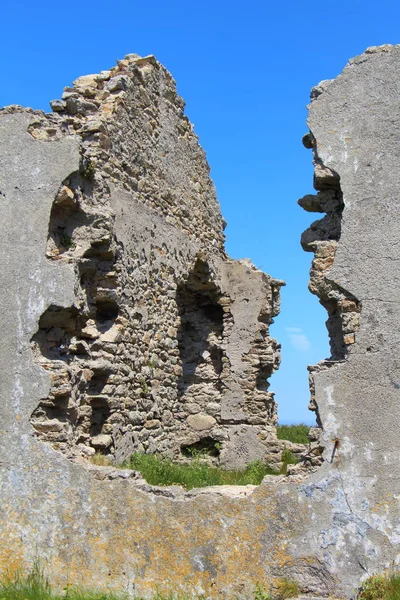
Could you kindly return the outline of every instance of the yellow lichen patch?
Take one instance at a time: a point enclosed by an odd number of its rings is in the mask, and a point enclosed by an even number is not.
[[[371,509],[372,512],[382,512],[387,513],[390,509],[392,507],[396,507],[400,500],[389,493],[387,493],[386,498],[381,500],[381,501],[376,503]]]
[[[0,575],[12,576],[17,573],[25,570],[26,566],[22,544],[20,539],[10,533],[8,523],[0,522],[0,528],[2,533],[0,539]]]

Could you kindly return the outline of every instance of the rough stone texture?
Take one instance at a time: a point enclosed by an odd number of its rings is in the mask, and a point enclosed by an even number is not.
[[[280,363],[279,346],[268,334],[270,323],[279,310],[279,289],[282,283],[257,270],[249,261],[232,261],[225,255],[222,219],[206,159],[189,122],[170,74],[152,57],[128,56],[110,71],[78,78],[63,94],[63,101],[52,101],[53,115],[9,107],[2,115],[3,127],[20,132],[22,146],[27,135],[38,153],[42,147],[54,153],[63,142],[77,144],[74,168],[60,177],[51,205],[40,206],[41,229],[48,223],[46,264],[61,273],[66,268],[74,280],[68,291],[72,300],[68,304],[49,299],[30,308],[40,311],[40,318],[31,338],[34,361],[47,371],[51,386],[32,413],[31,421],[37,436],[70,457],[101,452],[121,462],[134,451],[155,452],[179,460],[190,460],[190,451],[200,449],[209,453],[209,460],[236,469],[259,457],[278,467],[282,448],[275,436],[276,409],[273,394],[268,391],[267,378]],[[42,187],[48,184],[36,173]]]
[[[261,373],[262,380],[277,353],[266,333],[278,284],[245,263],[233,263],[224,257],[217,205],[209,197],[194,229],[190,216],[154,204],[158,173],[141,162],[140,153],[126,147],[126,157],[136,156],[143,169],[139,178],[130,172],[136,162],[121,163],[117,146],[132,143],[120,125],[130,118],[125,95],[132,94],[131,62],[150,82],[169,79],[154,59],[127,58],[117,70],[100,75],[109,109],[98,115],[97,77],[90,75],[55,104],[52,118],[16,108],[2,112],[0,162],[2,275],[1,350],[1,492],[0,565],[13,569],[38,554],[47,559],[49,576],[61,586],[69,582],[121,588],[149,596],[158,587],[205,593],[207,597],[246,597],[256,582],[275,585],[282,576],[297,580],[302,595],[310,597],[352,596],[361,578],[398,563],[400,538],[399,501],[399,287],[398,166],[400,158],[399,86],[400,47],[383,46],[353,59],[337,79],[322,84],[313,91],[306,145],[314,149],[317,196],[301,200],[303,207],[327,213],[303,235],[303,246],[315,252],[310,286],[328,309],[332,357],[311,371],[313,405],[323,430],[311,432],[314,445],[324,448],[324,464],[309,476],[266,477],[262,485],[185,491],[178,487],[150,487],[135,473],[90,465],[80,456],[74,463],[65,456],[96,447],[123,454],[133,448],[128,434],[117,435],[110,415],[123,415],[122,427],[132,424],[132,438],[146,430],[153,444],[162,443],[163,423],[180,419],[179,430],[170,432],[172,453],[193,422],[217,426],[239,440],[234,456],[259,428],[273,437],[273,426],[251,421],[258,396],[266,391],[245,387]],[[154,379],[174,390],[173,374],[165,368],[157,380],[151,354],[161,347],[160,359],[174,349],[182,385],[170,408],[163,403],[142,408]],[[102,425],[84,437],[84,427],[75,421],[77,409],[87,405]],[[125,387],[140,364],[140,379],[133,378],[137,404],[125,407],[117,386]],[[138,116],[150,135],[159,130],[157,118],[142,111]],[[206,389],[217,391],[206,403],[195,392],[197,370]],[[192,135],[179,118],[172,129],[191,144]],[[163,319],[155,307],[163,293],[172,300]],[[204,348],[203,363],[195,365],[191,351],[194,344]],[[66,396],[70,397],[62,418],[50,410]],[[148,179],[152,191],[139,197],[140,178]],[[162,337],[144,335],[155,318]],[[225,375],[220,349],[229,362],[222,393],[217,384]],[[187,171],[172,189],[188,191]],[[196,169],[205,163],[193,139]],[[80,128],[99,138],[80,141]],[[212,429],[192,430],[193,438]],[[108,167],[107,186],[101,174]],[[166,280],[156,278],[164,267]],[[103,142],[108,160],[101,156]]]

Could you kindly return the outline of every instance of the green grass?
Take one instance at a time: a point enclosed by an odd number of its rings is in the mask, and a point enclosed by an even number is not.
[[[364,582],[358,595],[358,600],[400,600],[400,574],[396,573],[392,573],[388,575],[376,575],[371,577]]]
[[[57,593],[52,590],[48,581],[38,563],[36,563],[27,575],[20,572],[7,576],[3,576],[0,582],[0,600],[132,600],[126,592],[117,593],[109,591],[91,590],[86,590],[76,586],[70,585],[65,588],[62,593]],[[189,597],[178,594],[164,594],[156,592],[152,600],[190,600]],[[136,595],[133,600],[142,600]]]
[[[61,245],[65,248],[68,249],[73,249],[75,248],[75,244],[71,236],[70,236],[66,234],[61,234],[59,237]]]
[[[33,568],[26,576],[19,572],[12,575],[4,575],[0,583],[0,600],[53,600],[54,597],[51,592],[49,584],[42,572],[35,564]]]
[[[285,425],[277,425],[277,435],[278,439],[282,440],[286,440],[290,441],[294,443],[299,443],[306,444],[310,442],[307,436],[310,426],[300,423],[301,424]]]
[[[271,598],[270,594],[266,591],[265,587],[257,583],[255,587],[254,595],[253,596],[253,600],[271,600]]]
[[[60,593],[54,593],[40,565],[37,561],[27,575],[20,572],[15,573],[11,576],[4,576],[0,581],[0,600],[144,600],[138,596],[128,598],[128,593],[118,593],[107,591],[92,591],[83,589],[73,585],[69,585]],[[287,580],[281,580],[283,584],[278,586],[277,594],[270,595],[264,586],[256,584],[252,596],[252,600],[284,600],[292,597],[299,589],[297,583]],[[205,596],[188,595],[177,593],[169,593],[155,592],[151,600],[205,600]],[[377,600],[374,596],[372,600]],[[369,596],[366,600],[370,600]]]
[[[290,464],[297,464],[299,461],[297,457],[288,449],[284,449],[282,453],[282,461],[283,465],[280,471],[280,474],[286,474],[287,472],[287,466]]]
[[[296,581],[285,578],[279,581],[277,587],[277,598],[280,600],[285,600],[296,597],[300,594],[300,590],[299,586]]]
[[[299,586],[297,582],[293,580],[287,578],[283,578],[275,582],[275,588],[273,592],[268,591],[266,587],[261,585],[257,583],[253,595],[253,600],[287,600],[295,597],[300,595],[301,591]]]
[[[64,589],[63,593],[59,594],[53,592],[49,583],[38,564],[34,564],[30,572],[26,575],[19,572],[15,573],[11,576],[3,576],[0,582],[0,600],[128,600],[127,594],[117,594],[110,592],[90,591],[86,591],[74,586],[69,586]]]
[[[196,456],[189,465],[176,464],[169,460],[153,454],[145,454],[135,453],[122,466],[139,471],[149,484],[161,486],[180,485],[189,490],[198,487],[204,487],[220,485],[259,485],[265,475],[275,475],[280,474],[258,460],[249,464],[246,469],[239,471],[230,471],[217,467],[213,467],[206,463],[200,456]]]

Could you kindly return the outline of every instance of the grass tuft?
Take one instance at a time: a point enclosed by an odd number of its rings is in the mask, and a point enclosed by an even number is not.
[[[74,242],[72,237],[68,235],[63,233],[59,237],[60,242],[62,246],[66,249],[74,249],[75,247],[75,242]]]
[[[276,429],[277,429],[277,435],[278,439],[282,440],[286,440],[294,443],[298,443],[305,444],[309,443],[308,434],[307,436],[310,426],[300,423],[301,424],[285,425],[278,425]]]
[[[0,600],[53,600],[54,598],[48,581],[45,577],[38,563],[35,562],[30,572],[26,575],[19,571],[16,572],[11,575],[8,574],[4,575],[0,583]]]
[[[286,600],[290,598],[294,598],[300,594],[300,589],[298,584],[296,581],[287,579],[286,578],[278,581],[277,586],[277,593],[276,595],[279,600]]]
[[[287,472],[287,466],[290,464],[296,464],[300,461],[299,460],[289,449],[284,449],[282,453],[282,461],[283,465],[280,472],[282,474],[286,474]]]
[[[400,573],[392,573],[388,575],[376,575],[369,578],[364,582],[358,595],[358,600],[400,600]]]
[[[255,589],[253,595],[253,600],[271,600],[271,597],[265,588],[265,587],[258,583],[255,585]]]
[[[279,579],[275,584],[275,588],[272,593],[268,591],[268,588],[257,583],[254,590],[253,595],[253,600],[287,600],[295,597],[300,594],[300,589],[298,584],[296,581],[285,578],[283,579]]]

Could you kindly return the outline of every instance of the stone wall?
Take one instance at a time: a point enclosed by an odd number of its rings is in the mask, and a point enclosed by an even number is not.
[[[31,421],[37,436],[72,457],[102,453],[120,463],[135,451],[157,453],[179,460],[188,460],[196,448],[208,453],[210,462],[219,462],[228,468],[242,467],[258,457],[278,466],[281,446],[275,436],[276,409],[273,394],[268,391],[267,379],[280,363],[279,346],[269,335],[269,326],[279,309],[279,289],[282,283],[257,270],[249,261],[231,261],[224,253],[223,223],[206,159],[186,115],[170,74],[152,57],[128,56],[111,70],[77,79],[60,100],[52,101],[52,116],[13,107],[3,110],[3,119],[29,117],[28,132],[34,140],[51,145],[74,136],[79,144],[79,167],[61,180],[49,213],[46,257],[57,269],[66,264],[74,273],[74,299],[69,307],[50,303],[41,314],[31,343],[35,360],[49,375],[51,388],[32,413]]]
[[[316,195],[301,200],[303,207],[327,213],[303,235],[303,246],[315,253],[310,284],[328,310],[332,357],[311,371],[313,402],[323,432],[315,444],[324,450],[322,466],[310,474],[292,472],[288,477],[266,477],[260,486],[228,486],[188,491],[178,487],[160,488],[147,485],[136,473],[112,467],[93,467],[85,458],[69,459],[98,450],[121,458],[137,447],[185,459],[185,449],[221,434],[223,449],[219,457],[209,457],[229,466],[273,453],[275,408],[264,381],[278,357],[275,344],[268,336],[268,326],[277,310],[278,283],[243,261],[230,261],[223,253],[221,223],[203,155],[173,93],[156,94],[164,116],[142,110],[129,98],[173,86],[168,74],[152,59],[127,58],[111,73],[79,81],[50,116],[16,107],[0,112],[1,269],[1,391],[0,482],[2,505],[0,528],[0,568],[25,568],[39,554],[45,562],[48,576],[59,587],[72,583],[126,590],[150,598],[156,589],[202,594],[210,598],[247,598],[257,583],[276,586],[282,577],[296,580],[303,595],[353,597],[361,579],[386,568],[397,568],[400,556],[399,483],[399,251],[398,203],[400,46],[382,46],[353,59],[338,78],[313,90],[306,144],[314,150]],[[141,121],[140,136],[146,161],[132,148],[131,118]],[[154,199],[157,191],[145,192],[160,179],[179,196]],[[150,83],[131,86],[138,69]],[[185,205],[199,210],[196,220],[185,212]],[[149,162],[150,148],[157,149],[152,168]],[[192,157],[186,171],[182,156]],[[176,151],[167,153],[168,140]],[[187,178],[196,172],[195,185]],[[129,161],[118,160],[124,151]]]

